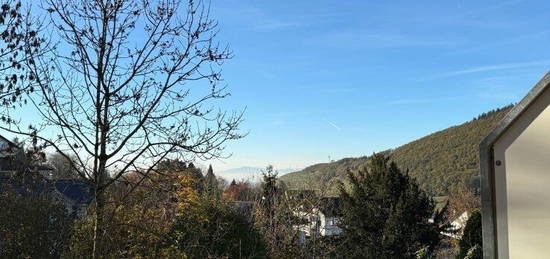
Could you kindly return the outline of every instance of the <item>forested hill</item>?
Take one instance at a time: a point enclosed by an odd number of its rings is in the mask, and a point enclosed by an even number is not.
[[[414,177],[423,189],[436,196],[446,195],[450,187],[457,184],[465,184],[474,188],[479,187],[479,144],[513,106],[509,106],[485,113],[470,121],[458,126],[454,126],[427,136],[392,150],[385,151],[400,168],[409,170],[409,174]],[[329,194],[336,194],[336,182],[344,177],[347,170],[356,170],[366,165],[369,157],[360,157],[358,158],[346,158],[335,162],[312,165],[300,171],[282,176],[281,180],[291,189],[325,189],[324,185],[329,187]]]

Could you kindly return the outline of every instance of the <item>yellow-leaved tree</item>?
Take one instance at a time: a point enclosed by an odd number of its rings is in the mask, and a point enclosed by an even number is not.
[[[199,181],[187,167],[175,168],[161,168],[155,173],[144,179],[139,176],[139,172],[130,173],[124,177],[124,181],[111,188],[108,192],[106,222],[112,231],[107,240],[105,247],[109,252],[107,257],[116,258],[124,257],[137,258],[185,258],[185,253],[174,247],[168,235],[177,216],[182,210],[192,209],[194,204],[198,203],[199,191]],[[67,256],[72,258],[88,255],[91,251],[91,244],[93,220],[90,216],[78,221],[75,226],[71,244],[71,248]],[[94,211],[93,207],[88,210]],[[130,193],[128,189],[133,189]]]

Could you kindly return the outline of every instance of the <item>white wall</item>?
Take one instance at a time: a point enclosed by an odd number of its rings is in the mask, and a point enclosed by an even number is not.
[[[321,214],[321,226],[320,231],[322,236],[326,236],[339,235],[342,233],[342,230],[337,226],[339,222],[339,218],[335,217],[325,217],[325,215]]]
[[[495,144],[494,148],[495,161],[500,160],[501,166],[495,166],[495,189],[497,216],[496,220],[498,241],[498,252],[499,258],[550,258],[550,121],[550,91],[547,90],[511,127]]]

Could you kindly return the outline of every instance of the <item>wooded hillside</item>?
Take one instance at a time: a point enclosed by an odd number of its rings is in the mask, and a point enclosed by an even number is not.
[[[395,149],[383,151],[404,170],[409,170],[410,175],[414,177],[423,189],[434,196],[446,195],[452,185],[464,184],[472,188],[479,188],[479,144],[513,106],[507,106],[483,114],[472,120],[463,124],[440,131],[404,145]],[[336,181],[343,179],[347,170],[356,170],[364,166],[368,162],[369,156],[355,158],[346,158],[330,163],[323,163],[310,166],[300,171],[282,176],[281,180],[289,187],[295,189],[318,189],[329,188],[329,194],[336,194]]]

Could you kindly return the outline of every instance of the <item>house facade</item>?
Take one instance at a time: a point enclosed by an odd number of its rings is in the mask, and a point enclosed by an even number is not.
[[[0,136],[0,172],[6,171],[10,171],[17,167],[17,158],[22,155],[22,149],[17,145],[11,141],[10,141],[2,136]]]
[[[339,226],[341,220],[340,199],[332,197],[320,198],[318,204],[312,205],[308,208],[305,208],[308,206],[302,206],[293,213],[298,218],[302,220],[301,224],[295,226],[301,233],[303,241],[306,237],[319,236],[337,236],[342,234],[342,230]]]
[[[468,220],[470,216],[470,212],[466,211],[461,214],[455,219],[451,221],[449,231],[447,232],[442,232],[440,233],[444,235],[455,239],[460,239],[462,236],[465,227]]]
[[[320,222],[319,229],[319,233],[323,236],[332,236],[339,235],[342,233],[342,229],[338,226],[341,218],[337,216],[330,216],[325,214],[321,212],[319,215],[320,220],[318,221]]]

